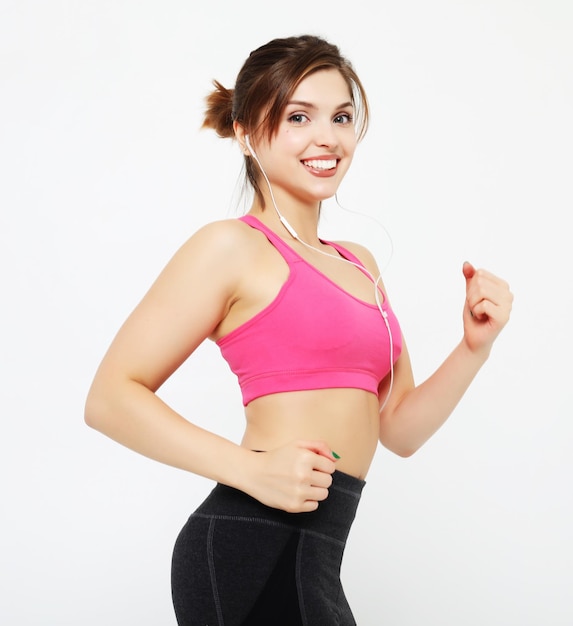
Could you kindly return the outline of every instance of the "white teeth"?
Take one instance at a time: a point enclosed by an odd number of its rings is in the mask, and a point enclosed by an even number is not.
[[[319,160],[314,160],[304,161],[304,164],[309,167],[315,169],[326,170],[334,168],[336,165],[336,159],[332,159],[326,160],[323,159]]]

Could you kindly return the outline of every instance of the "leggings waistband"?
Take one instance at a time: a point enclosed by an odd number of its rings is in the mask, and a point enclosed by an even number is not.
[[[269,507],[241,491],[218,483],[210,494],[193,515],[200,517],[213,517],[221,519],[241,519],[248,521],[286,526],[316,533],[339,542],[345,542],[355,516],[365,481],[336,470],[333,474],[333,480],[327,499],[320,502],[317,510],[305,513],[290,513]]]

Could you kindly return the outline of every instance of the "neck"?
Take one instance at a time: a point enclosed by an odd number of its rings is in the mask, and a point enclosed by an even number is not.
[[[318,234],[318,223],[320,211],[320,201],[309,203],[294,200],[291,195],[287,198],[281,198],[279,194],[275,194],[276,208],[270,195],[266,194],[264,209],[256,197],[249,212],[255,216],[282,236],[296,238],[285,224],[281,222],[280,215],[285,219],[290,229],[295,231],[298,238],[310,245],[315,245],[319,243]]]

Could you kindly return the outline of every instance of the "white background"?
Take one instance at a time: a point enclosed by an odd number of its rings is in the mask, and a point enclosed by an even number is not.
[[[569,626],[573,623],[572,386],[572,299],[570,227],[573,161],[573,10],[569,0],[423,0],[297,3],[162,0],[0,0],[0,264],[1,271],[0,622],[7,625],[173,626],[169,579],[171,548],[181,526],[212,485],[207,481],[142,458],[91,430],[83,422],[83,403],[97,365],[117,329],[177,247],[202,224],[242,213],[238,195],[242,158],[236,146],[200,129],[204,98],[214,77],[230,87],[248,52],[272,38],[308,32],[325,36],[349,56],[368,90],[373,123],[339,195],[342,205],[374,216],[390,231],[395,251],[383,276],[410,348],[418,382],[430,374],[460,338],[464,284],[460,266],[467,259],[507,278],[516,296],[513,315],[483,370],[444,428],[413,457],[404,461],[379,448],[348,545],[343,573],[346,591],[360,626]],[[244,422],[236,383],[213,345],[204,345],[159,393],[189,419],[238,441]],[[324,214],[339,238],[359,238],[386,264],[389,246],[383,230],[364,218],[344,217],[328,203]]]

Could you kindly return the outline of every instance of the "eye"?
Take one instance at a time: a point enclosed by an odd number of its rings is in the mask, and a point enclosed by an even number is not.
[[[353,121],[353,115],[349,113],[341,113],[334,117],[334,122],[338,124],[351,124]]]
[[[294,113],[288,117],[288,121],[294,124],[298,124],[300,125],[305,123],[309,121],[309,119],[305,114],[299,113]]]

